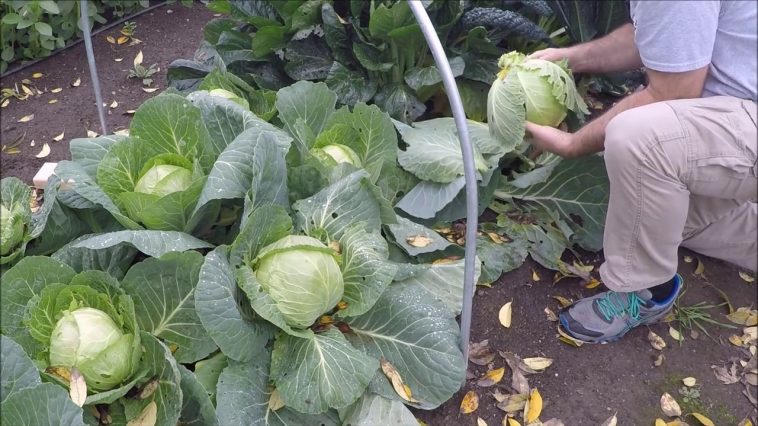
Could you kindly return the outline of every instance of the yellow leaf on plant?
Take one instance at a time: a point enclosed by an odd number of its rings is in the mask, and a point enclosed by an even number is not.
[[[152,93],[159,89],[157,88],[147,88],[143,87],[142,90],[147,93]]]
[[[19,123],[23,123],[28,122],[34,119],[34,114],[30,114],[23,117],[18,120]]]
[[[660,401],[660,405],[662,410],[667,416],[672,417],[677,417],[681,415],[681,409],[679,405],[675,399],[668,393],[664,393],[661,397]]]
[[[696,382],[696,378],[692,377],[687,377],[683,379],[682,380],[683,384],[688,387],[692,387],[695,386]]]
[[[531,391],[530,396],[528,403],[528,409],[524,419],[527,424],[531,423],[538,419],[541,413],[543,404],[541,396],[536,388]]]
[[[76,87],[80,86],[81,82],[81,78],[77,78],[71,85],[74,87]]]
[[[44,76],[43,75],[43,74],[39,72],[32,74],[32,77],[36,79],[38,79]]]
[[[428,246],[432,243],[432,239],[423,235],[414,235],[416,236],[411,236],[406,239],[408,244],[414,247],[423,248]]]
[[[62,133],[52,138],[53,141],[58,142],[62,140],[64,138],[65,130]]]
[[[748,283],[751,283],[755,281],[755,278],[751,275],[748,273],[743,271],[739,271],[739,275],[741,279]]]
[[[535,281],[540,281],[540,277],[538,273],[533,269],[532,270],[532,280]]]
[[[156,391],[160,385],[160,381],[156,378],[150,380],[147,384],[144,385],[137,396],[140,399],[144,400],[150,398]]]
[[[411,394],[406,390],[406,387],[400,374],[389,361],[388,362],[384,357],[380,358],[380,363],[382,370],[388,379],[391,381],[393,388],[398,395],[405,400],[411,402],[419,402],[412,398]]]
[[[42,148],[40,152],[34,157],[39,158],[43,158],[47,157],[50,153],[51,151],[50,146],[46,143],[45,143]]]
[[[498,317],[499,321],[503,327],[508,328],[511,326],[512,314],[512,302],[508,302],[502,306],[499,312]]]
[[[487,232],[487,234],[492,241],[497,244],[502,244],[506,241],[498,234],[493,232]]]
[[[562,308],[563,307],[564,308],[569,306],[573,303],[570,300],[564,297],[560,296],[550,296],[553,298],[558,301]]]
[[[55,88],[51,90],[51,93],[58,93],[62,91],[63,89],[59,87],[60,88]]]
[[[61,379],[67,383],[70,383],[71,379],[71,370],[65,367],[57,366],[55,367],[49,367],[45,369],[46,373],[53,375]]]
[[[477,417],[477,426],[488,426],[485,420],[484,421],[481,417]]]
[[[84,378],[77,368],[75,366],[71,371],[71,379],[69,385],[69,394],[71,399],[77,406],[81,407],[83,406],[87,396],[87,386]]]
[[[684,338],[679,331],[670,326],[669,331],[670,336],[676,340],[678,341],[682,341],[685,339]]]
[[[477,385],[481,387],[489,387],[494,385],[500,382],[504,376],[505,368],[501,367],[501,368],[490,370],[483,375],[477,382]]]
[[[479,404],[479,400],[478,396],[474,390],[467,392],[464,397],[461,403],[460,408],[460,412],[463,414],[469,414],[477,410]]]
[[[749,326],[753,326],[758,325],[758,310],[752,310],[746,307],[739,307],[736,311],[726,316],[732,322],[736,324]]]
[[[134,66],[136,67],[136,66],[141,64],[143,60],[143,54],[141,49],[135,57],[133,61]]]
[[[119,45],[126,43],[129,39],[129,38],[125,36],[121,36],[116,40]]]
[[[715,426],[713,422],[707,417],[699,413],[694,412],[696,413],[691,413],[691,415],[697,419],[702,425],[707,426]]]
[[[592,278],[585,286],[585,288],[589,289],[593,289],[599,286],[600,286],[601,282],[598,280],[594,278]]]
[[[113,44],[117,43],[116,42],[115,38],[111,36],[107,36],[106,39],[109,43]]]
[[[155,401],[151,401],[142,411],[139,416],[132,420],[127,423],[127,426],[155,426],[157,419],[157,405]]]
[[[58,102],[58,100],[56,99],[50,99],[48,102],[48,104],[54,104]]]
[[[285,405],[277,389],[274,389],[271,394],[268,403],[268,408],[272,411],[276,411],[281,408]]]

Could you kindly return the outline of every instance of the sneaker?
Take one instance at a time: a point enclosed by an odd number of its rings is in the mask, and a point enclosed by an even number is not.
[[[678,273],[674,278],[674,287],[670,295],[664,301],[653,301],[651,292],[647,289],[634,292],[625,293],[609,291],[590,297],[581,299],[559,312],[560,327],[570,336],[580,341],[588,343],[608,343],[618,340],[634,327],[658,322],[670,311],[682,287],[682,278]]]

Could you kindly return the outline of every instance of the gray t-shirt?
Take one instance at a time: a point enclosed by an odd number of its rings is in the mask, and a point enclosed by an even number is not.
[[[647,68],[662,72],[683,72],[701,68],[709,64],[709,72],[702,96],[728,95],[757,102],[758,16],[756,0],[688,1],[672,1],[630,0],[630,10],[635,29],[635,40],[643,63]]]

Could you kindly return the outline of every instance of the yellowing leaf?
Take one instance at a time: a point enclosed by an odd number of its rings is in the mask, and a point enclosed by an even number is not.
[[[43,158],[47,157],[50,153],[51,151],[50,146],[46,143],[45,143],[42,148],[40,152],[34,157],[39,158]]]
[[[21,85],[22,91],[28,95],[33,95],[33,93],[26,85],[22,84]]]
[[[125,36],[121,36],[116,40],[118,45],[121,45],[125,43],[129,40],[129,38]]]
[[[670,326],[669,331],[669,335],[676,340],[681,342],[682,340],[683,342],[684,338],[679,331]]]
[[[715,426],[713,422],[710,419],[703,415],[695,412],[690,414],[697,419],[702,425],[707,426]]]
[[[28,122],[34,119],[35,114],[29,114],[31,115],[27,115],[19,119],[17,122],[22,123]]]
[[[46,373],[56,376],[64,381],[68,383],[71,381],[71,370],[65,367],[58,366],[56,367],[49,367],[45,369]]]
[[[98,136],[98,133],[90,130],[87,130],[87,137],[90,138],[94,138]]]
[[[477,410],[479,404],[479,400],[478,396],[474,390],[467,392],[464,397],[461,403],[460,408],[460,413],[465,414],[469,414]]]
[[[593,289],[596,288],[601,285],[601,282],[598,280],[594,278],[591,278],[587,284],[586,283],[585,288],[589,289]]]
[[[736,324],[748,326],[753,326],[758,325],[758,310],[752,310],[746,307],[739,307],[736,311],[726,316],[732,322]]]
[[[4,99],[0,105],[0,107],[4,108],[8,106],[10,102],[10,99]]]
[[[707,279],[705,275],[704,274],[705,270],[705,266],[704,265],[700,259],[698,259],[697,262],[697,266],[693,274],[696,277],[707,281]]]
[[[696,382],[696,378],[692,377],[687,377],[683,379],[682,380],[683,384],[688,387],[692,387],[695,386]]]
[[[728,339],[730,343],[731,343],[736,346],[740,347],[743,346],[743,341],[741,337],[736,335],[731,335]]]
[[[538,419],[541,413],[543,404],[541,396],[536,388],[531,391],[530,396],[528,403],[528,408],[524,419],[527,424],[531,423]]]
[[[39,72],[32,74],[32,77],[36,79],[38,79],[44,76],[43,75],[43,74]]]
[[[137,111],[135,110],[128,110],[124,112],[124,114],[131,115],[135,113]]]
[[[527,401],[529,397],[527,394],[513,394],[511,395],[501,395],[498,403],[497,408],[509,414],[513,414],[522,411],[525,407]],[[498,399],[498,396],[495,397]]]
[[[558,316],[549,308],[547,306],[544,310],[545,313],[548,320],[549,321],[554,322],[558,322],[559,320]]]
[[[56,142],[60,141],[64,138],[65,130],[62,133],[52,138],[52,140]]]
[[[116,42],[115,38],[111,36],[107,36],[106,39],[109,43],[113,44],[117,43]]]
[[[141,49],[135,57],[133,61],[134,66],[136,67],[136,66],[141,64],[143,60],[143,54]]]
[[[508,302],[504,305],[503,305],[499,311],[498,318],[500,322],[503,327],[508,328],[511,326],[512,312],[512,302]]]
[[[147,88],[143,87],[142,90],[147,93],[152,93],[159,89],[157,88]]]
[[[739,275],[741,279],[748,283],[751,283],[755,281],[755,278],[751,275],[748,273],[743,271],[739,271]]]
[[[681,415],[681,409],[679,405],[675,399],[668,393],[664,393],[661,397],[660,401],[660,405],[662,410],[667,416],[672,417],[677,417]]]
[[[508,426],[521,426],[521,424],[515,419],[511,417],[508,417]]]
[[[532,270],[532,280],[536,282],[536,281],[540,281],[540,277],[538,273],[533,269]]]
[[[505,239],[498,234],[493,232],[487,232],[487,234],[492,241],[497,244],[503,244],[505,241]]]
[[[615,414],[609,418],[604,422],[600,425],[603,426],[617,426],[617,415]]]
[[[737,426],[753,426],[753,424],[751,420],[747,418],[743,419]]]
[[[276,411],[281,408],[285,405],[277,389],[274,389],[270,396],[268,403],[269,410]]]
[[[410,394],[406,389],[406,387],[399,373],[389,361],[387,361],[384,357],[380,358],[380,363],[382,370],[386,376],[391,381],[393,388],[398,395],[405,400],[411,402],[419,402],[414,400]]]
[[[77,78],[71,85],[74,87],[76,87],[80,86],[81,82],[81,78]]]
[[[421,235],[414,235],[416,236],[411,236],[406,239],[407,243],[411,246],[421,248],[429,246],[432,242],[431,238]]]
[[[553,362],[553,360],[549,358],[539,357],[534,357],[530,358],[525,358],[521,361],[530,368],[534,370],[543,370],[549,367]]]
[[[683,259],[685,263],[691,263],[693,262],[693,258],[691,256],[686,255]]]
[[[576,347],[580,347],[585,343],[583,342],[575,339],[567,334],[562,330],[560,325],[559,324],[557,328],[559,335],[559,340],[571,346]]]
[[[661,350],[666,347],[666,342],[658,335],[651,330],[648,333],[647,338],[653,348],[660,351]]]
[[[655,421],[655,426],[666,426],[666,422],[663,420],[659,418],[658,417]]]
[[[123,58],[114,58],[115,63],[116,62],[120,62],[123,61]]]
[[[48,102],[48,104],[54,104],[58,102],[58,100],[56,99],[50,99]]]
[[[504,375],[505,370],[502,366],[501,368],[490,370],[486,373],[477,381],[477,385],[481,387],[489,387],[499,383],[502,379]]]
[[[553,298],[558,301],[562,308],[563,307],[564,308],[569,306],[573,303],[570,300],[564,297],[560,296],[550,296]]]
[[[478,417],[477,418],[477,426],[488,426],[486,422],[482,418]]]
[[[119,107],[118,106],[118,102],[115,100],[113,100],[111,104],[109,106],[111,109]]]
[[[143,400],[151,397],[159,387],[160,383],[158,379],[153,379],[143,386],[138,395],[138,398]]]
[[[60,88],[55,88],[51,90],[51,93],[58,93],[62,91],[63,89],[59,87]]]
[[[155,401],[151,401],[142,411],[139,416],[127,423],[127,426],[155,426],[157,419],[157,405]]]
[[[84,378],[81,374],[78,369],[74,367],[71,371],[71,378],[69,386],[69,394],[71,399],[77,406],[81,407],[83,406],[87,396],[87,386]]]

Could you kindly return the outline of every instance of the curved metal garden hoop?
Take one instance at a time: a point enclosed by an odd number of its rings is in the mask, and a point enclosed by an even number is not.
[[[417,0],[408,0],[409,6],[418,22],[434,58],[437,68],[441,74],[445,90],[449,100],[458,132],[463,159],[466,195],[467,218],[466,222],[463,303],[461,317],[460,347],[464,357],[464,369],[467,367],[473,296],[475,272],[476,242],[478,219],[478,191],[472,147],[465,114],[460,95],[449,63],[440,40],[422,2]]]
[[[98,111],[100,123],[103,136],[108,134],[105,118],[104,107],[102,101],[101,90],[95,62],[94,54],[88,17],[88,0],[80,0],[80,15],[81,26],[83,33],[89,68],[96,100],[96,104]]]

